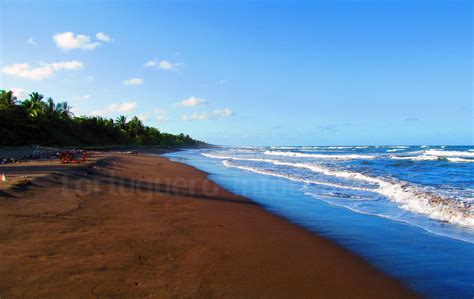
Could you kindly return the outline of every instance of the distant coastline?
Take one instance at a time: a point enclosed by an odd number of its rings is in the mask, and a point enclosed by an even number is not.
[[[0,133],[2,137],[0,141],[0,146],[23,146],[27,145],[60,146],[103,147],[108,146],[112,147],[129,146],[157,146],[165,148],[207,146],[205,142],[193,139],[189,135],[181,134],[177,135],[161,132],[156,128],[147,126],[136,116],[129,119],[123,115],[119,116],[115,119],[98,116],[74,116],[71,106],[66,102],[55,102],[51,97],[45,100],[43,95],[33,91],[27,99],[20,101],[14,96],[13,91],[0,90]]]

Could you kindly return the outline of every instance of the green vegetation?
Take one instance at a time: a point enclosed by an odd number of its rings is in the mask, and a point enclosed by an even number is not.
[[[195,140],[184,134],[175,135],[161,132],[156,128],[144,126],[141,120],[135,116],[129,120],[124,116],[119,116],[116,120],[93,116],[89,117],[84,116],[76,117],[72,114],[71,109],[67,102],[55,103],[51,97],[44,101],[42,95],[36,92],[31,93],[28,98],[22,101],[18,101],[11,91],[0,90],[0,146],[14,146],[38,144],[45,146],[149,146],[171,147],[204,146],[204,142]]]

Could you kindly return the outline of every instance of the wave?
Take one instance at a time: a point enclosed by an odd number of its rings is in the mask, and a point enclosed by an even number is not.
[[[303,163],[294,163],[268,159],[238,158],[233,157],[213,156],[225,160],[223,164],[228,167],[233,167],[261,174],[284,178],[295,181],[311,184],[319,184],[333,187],[349,189],[362,191],[375,192],[398,204],[400,208],[413,212],[425,215],[433,219],[463,226],[474,228],[474,206],[466,202],[443,197],[417,186],[401,181],[390,181],[376,177],[369,176],[362,173],[342,170],[331,169],[318,165]],[[355,180],[373,185],[373,188],[364,188],[342,185],[318,181],[302,179],[284,174],[268,171],[253,167],[232,164],[229,160],[256,161],[270,163],[277,165],[303,169],[329,176],[350,180]],[[209,157],[214,155],[202,154]]]
[[[395,215],[385,214],[381,212],[378,213],[365,211],[359,207],[351,205],[346,203],[342,203],[334,201],[331,197],[313,193],[311,192],[305,192],[304,194],[325,202],[331,205],[345,208],[351,211],[361,214],[375,216],[403,223],[407,223],[421,228],[433,234],[454,239],[463,241],[474,244],[474,240],[472,237],[461,234],[457,234],[447,233],[442,230],[438,229],[437,227],[433,227],[421,224],[415,221],[415,222],[404,219],[399,215]]]
[[[327,159],[340,160],[364,159],[373,159],[377,157],[375,156],[370,155],[348,154],[343,155],[331,154],[312,154],[296,152],[282,151],[265,151],[264,153],[265,155],[278,156],[296,157],[309,158]]]
[[[326,148],[330,149],[349,149],[353,147],[351,146],[330,146]]]
[[[206,153],[201,153],[201,155],[211,158],[227,160],[233,160],[246,161],[261,162],[265,162],[270,163],[274,160],[269,159],[253,158],[243,158],[227,156],[214,155]]]
[[[420,156],[390,156],[390,159],[399,160],[423,161],[437,161],[452,162],[465,163],[474,162],[474,159],[468,159],[453,157],[447,157],[427,156],[424,155]]]
[[[433,156],[452,157],[469,157],[474,158],[474,152],[456,151],[448,151],[431,149],[430,150],[426,150],[425,153],[427,155]]]
[[[225,160],[222,162],[224,166],[229,167],[235,168],[252,172],[265,175],[277,177],[287,179],[291,181],[300,182],[300,183],[309,184],[322,185],[336,188],[356,190],[359,191],[372,191],[366,188],[355,187],[344,185],[315,180],[311,180],[299,178],[294,176],[274,172],[265,170],[259,168],[232,164],[229,160]]]
[[[392,146],[395,148],[402,149],[406,149],[410,147],[408,146]]]
[[[474,162],[474,159],[467,159],[454,157],[451,157],[447,158],[448,161],[453,162]]]
[[[406,154],[413,154],[420,153],[420,155],[414,156],[395,156],[393,155],[389,157],[392,159],[401,160],[424,161],[434,161],[457,162],[474,162],[474,152],[456,151],[448,151],[429,149],[431,150],[427,150],[419,152],[412,152]]]

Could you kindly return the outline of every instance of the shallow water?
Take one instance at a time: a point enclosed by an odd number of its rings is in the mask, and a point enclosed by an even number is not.
[[[416,291],[431,297],[442,297],[471,298],[474,294],[474,210],[473,206],[474,174],[474,153],[471,147],[426,147],[385,146],[381,147],[250,147],[192,150],[167,154],[170,158],[189,164],[210,173],[210,178],[231,191],[249,197],[267,209],[332,240],[357,253],[388,274],[400,279]]]

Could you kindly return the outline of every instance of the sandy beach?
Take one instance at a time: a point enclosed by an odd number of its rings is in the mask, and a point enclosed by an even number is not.
[[[156,298],[181,297],[314,297],[403,298],[416,296],[397,281],[383,274],[355,255],[329,241],[269,213],[247,199],[230,193],[208,180],[206,174],[186,165],[170,161],[164,157],[113,153],[94,153],[90,164],[64,165],[54,161],[36,161],[2,165],[0,169],[12,179],[0,184],[0,297],[63,297],[73,298],[106,297],[129,298],[143,297]]]

